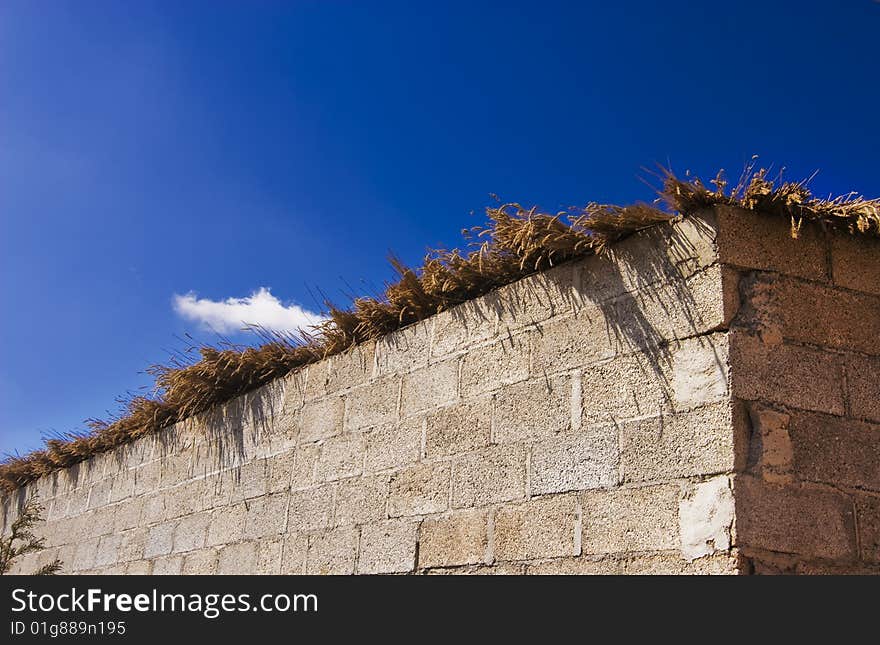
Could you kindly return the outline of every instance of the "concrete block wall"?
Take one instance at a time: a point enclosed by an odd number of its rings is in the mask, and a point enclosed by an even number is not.
[[[844,325],[863,315],[876,327],[880,292],[868,276],[880,253],[865,242],[805,233],[791,241],[786,224],[720,209],[703,217],[644,231],[614,246],[611,254],[559,266],[292,374],[212,412],[45,478],[3,500],[3,532],[28,494],[38,493],[47,507],[47,549],[18,563],[21,572],[58,557],[70,573],[733,573],[828,570],[871,571],[880,558],[880,507],[877,379],[878,352],[870,346],[871,329]],[[803,297],[814,290],[824,309]]]
[[[732,402],[744,410],[748,431],[740,450],[745,460],[734,489],[736,504],[736,539],[745,571],[761,573],[880,573],[880,319],[880,241],[826,233],[814,228],[803,229],[797,242],[790,239],[789,223],[728,209],[718,209],[718,255],[730,277],[730,293],[738,298],[738,310],[729,327]]]

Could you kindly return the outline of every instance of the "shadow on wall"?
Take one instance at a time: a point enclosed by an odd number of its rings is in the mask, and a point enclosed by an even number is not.
[[[200,416],[197,422],[201,432],[190,433],[197,437],[198,443],[195,447],[197,454],[194,464],[200,464],[207,471],[216,471],[232,467],[234,480],[237,484],[241,476],[241,465],[262,451],[270,450],[274,440],[281,438],[290,424],[276,422],[285,414],[288,389],[297,387],[291,378],[280,378],[255,391],[239,397]],[[168,454],[174,454],[179,448],[173,444],[162,447]],[[192,474],[206,476],[207,472]]]
[[[671,395],[672,360],[675,341],[705,334],[711,325],[718,325],[716,303],[720,275],[711,272],[718,270],[715,249],[715,227],[696,216],[682,223],[643,230],[609,248],[607,254],[586,259],[569,288],[562,289],[567,296],[563,305],[591,323],[587,328],[604,326],[607,344],[613,349],[613,355],[637,354],[645,359],[637,361],[647,380],[663,384],[663,395],[667,402]],[[554,276],[553,285],[546,280],[527,280],[530,292],[527,298],[498,302],[499,309],[528,315],[527,300],[538,300],[550,304],[558,295],[560,281],[571,272]],[[716,354],[718,371],[724,371],[726,361]],[[534,320],[534,326],[539,334],[550,333]],[[596,342],[595,338],[585,337],[584,343]]]
[[[648,363],[657,379],[669,385],[666,375],[671,374],[672,360],[669,342],[703,333],[707,323],[694,289],[694,282],[705,268],[697,266],[694,258],[701,254],[690,236],[683,234],[678,226],[653,228],[636,244],[621,244],[610,250],[610,260],[602,273],[606,282],[610,282],[610,292],[621,293],[618,298],[596,302],[614,337],[626,353],[640,351],[648,357]],[[698,237],[714,245],[715,230],[704,221],[694,216],[688,223],[695,226]],[[634,276],[638,290],[634,292],[630,290],[622,272],[623,267],[635,267]],[[654,314],[649,318],[646,311]]]
[[[664,398],[671,397],[672,352],[670,342],[704,333],[707,320],[694,283],[713,266],[701,266],[699,260],[710,252],[714,262],[715,227],[695,216],[672,226],[657,226],[641,231],[610,247],[605,255],[591,257],[547,270],[462,304],[447,312],[463,330],[469,324],[463,344],[494,336],[507,321],[519,328],[531,326],[540,334],[547,333],[540,321],[567,312],[577,312],[577,316],[603,321],[608,340],[616,349],[615,354],[641,354],[639,364],[647,379],[664,384]],[[240,483],[242,465],[256,456],[272,453],[273,445],[286,441],[295,423],[273,423],[299,406],[289,404],[302,393],[302,381],[296,376],[281,379],[151,436],[68,468],[67,477],[74,483],[87,476],[90,468],[102,468],[101,458],[114,459],[119,467],[158,458],[164,461],[181,460],[178,473],[191,478],[229,469],[233,485]],[[415,342],[411,336],[397,332],[385,341],[399,350],[416,349],[402,344]],[[16,507],[22,508],[26,501],[26,488],[17,491]],[[585,336],[585,344],[595,340]]]
[[[454,338],[445,338],[442,318],[435,318],[434,343],[442,342],[444,351],[456,351],[476,342],[487,341],[500,335],[512,339],[513,329],[532,328],[539,334],[552,333],[544,321],[569,312],[590,322],[585,328],[598,330],[604,324],[608,344],[614,348],[613,355],[640,354],[638,364],[648,381],[662,384],[664,403],[671,399],[674,341],[701,335],[718,323],[715,307],[720,283],[715,246],[716,229],[711,222],[694,216],[670,226],[657,226],[646,229],[609,247],[606,254],[573,261],[538,273],[455,307],[442,314],[454,322],[449,331]],[[418,351],[417,344],[430,342],[431,333],[427,322],[423,321],[391,334],[381,341],[398,352]],[[726,360],[716,355],[718,372],[725,372]],[[585,333],[584,344],[606,342]]]

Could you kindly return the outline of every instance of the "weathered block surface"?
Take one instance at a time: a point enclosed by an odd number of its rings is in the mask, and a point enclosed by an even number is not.
[[[586,492],[583,497],[583,548],[585,554],[603,554],[675,549],[679,546],[678,515],[680,488],[677,483],[635,488],[624,488],[608,491]]]
[[[523,560],[580,555],[580,542],[579,538],[580,510],[575,496],[555,496],[536,499],[521,504],[503,506],[496,511],[494,519],[494,556],[500,560]]]
[[[774,484],[744,476],[737,478],[734,489],[737,506],[737,539],[744,544],[769,551],[778,551],[816,558],[850,560],[856,558],[856,538],[852,501],[845,495],[817,487]]]

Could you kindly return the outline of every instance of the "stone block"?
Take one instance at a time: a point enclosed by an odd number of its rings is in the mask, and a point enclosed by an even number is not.
[[[773,326],[785,340],[843,350],[852,350],[875,355],[880,354],[880,349],[874,340],[880,333],[880,296],[861,293],[814,284],[768,274],[760,274],[748,281],[741,281],[741,291],[747,305],[737,320],[738,324],[748,327]]]
[[[107,479],[93,485],[89,493],[88,509],[102,508],[110,503],[110,497],[113,484],[113,480]]]
[[[35,554],[36,558],[35,566],[33,571],[41,569],[55,562],[56,559],[60,560],[61,549],[57,548],[44,548]],[[116,565],[118,559],[114,561],[114,565],[120,569],[119,573],[124,573],[124,565]],[[61,560],[62,564],[61,573],[65,573],[64,561]],[[99,555],[101,552],[101,547],[99,546]],[[122,536],[113,536],[119,538]],[[30,574],[31,570],[26,573]]]
[[[452,401],[456,398],[458,389],[459,359],[453,359],[439,363],[436,363],[405,375],[402,380],[401,409],[401,417],[409,417],[428,409],[443,405]]]
[[[404,466],[418,461],[421,451],[423,424],[423,418],[412,418],[396,423],[388,424],[377,427],[366,433],[364,468],[366,472],[375,472]]]
[[[288,494],[284,493],[278,493],[255,498],[245,502],[246,513],[244,535],[244,539],[256,539],[279,534],[285,531],[287,518]]]
[[[323,398],[331,394],[329,386],[328,360],[324,359],[308,365],[303,370],[303,403]]]
[[[122,470],[113,476],[111,489],[108,503],[117,503],[130,497],[134,494],[135,482],[135,478],[134,471]]]
[[[715,209],[718,219],[718,232],[717,243],[721,262],[746,268],[773,271],[817,281],[828,280],[826,241],[818,227],[804,226],[800,231],[798,239],[792,239],[790,222],[783,218],[755,213],[738,208],[721,206]]]
[[[313,535],[309,537],[308,553],[306,561],[306,573],[324,575],[349,575],[354,573],[357,558],[359,534],[356,528],[341,528],[332,530],[322,534]]]
[[[206,476],[200,480],[200,493],[202,497],[199,504],[200,510],[210,510],[218,507],[222,507],[234,502],[233,497],[232,483],[226,476],[229,471],[216,471]]]
[[[674,402],[677,410],[686,410],[727,399],[728,393],[728,348],[726,334],[715,334],[682,341],[672,352],[673,382]]]
[[[389,484],[388,513],[389,517],[409,516],[441,512],[449,508],[451,464],[442,462],[414,465],[391,475]]]
[[[343,427],[344,410],[345,400],[339,396],[330,396],[326,398],[308,402],[303,406],[300,417],[300,424],[299,443],[310,443],[322,439],[328,438],[340,433]]]
[[[572,420],[572,389],[571,378],[566,376],[540,378],[503,387],[495,394],[495,416],[494,441],[498,443],[509,443],[550,437],[570,429]]]
[[[850,414],[855,417],[880,422],[880,381],[877,377],[880,372],[880,357],[851,355],[846,360],[846,373]]]
[[[179,555],[160,557],[153,561],[151,573],[153,575],[181,575],[183,561],[183,557]]]
[[[752,404],[749,410],[752,432],[749,449],[752,470],[768,481],[787,482],[792,481],[793,451],[789,427],[791,419],[790,415],[759,404]]]
[[[56,521],[85,512],[88,508],[89,489],[73,491],[72,493],[66,494],[61,494],[50,501],[47,505],[46,519],[49,521]],[[76,506],[71,510],[72,498],[75,498]],[[7,523],[10,527],[15,518],[10,518]]]
[[[82,486],[89,486],[98,483],[106,478],[109,459],[109,453],[98,453],[89,458],[82,474],[86,476],[82,481]],[[72,481],[67,481],[65,493],[71,490]]]
[[[825,489],[803,486],[774,484],[746,476],[738,476],[734,483],[734,495],[736,502],[736,545],[821,558],[846,560],[856,558],[855,530],[852,503],[845,495]]]
[[[79,548],[80,542],[65,544],[57,548],[57,552],[56,557],[64,563],[63,572],[67,573],[76,571],[73,565],[77,549]]]
[[[715,474],[733,470],[735,462],[733,417],[728,403],[721,403],[684,413],[654,417],[623,422],[619,426],[621,471],[624,482],[640,482],[661,481],[675,478]]]
[[[259,575],[280,575],[282,563],[283,536],[275,536],[270,538],[262,538],[257,541],[257,557],[254,574]]]
[[[452,480],[452,503],[454,508],[477,506],[522,499],[525,495],[526,455],[525,449],[519,445],[496,446],[460,457],[454,461]]]
[[[492,420],[492,407],[493,403],[491,398],[483,398],[440,408],[427,416],[425,435],[425,452],[427,458],[448,456],[465,452],[488,446],[491,440]]]
[[[98,554],[98,538],[91,538],[93,539],[84,540],[76,544],[70,566],[73,571],[84,571],[95,566],[95,560]]]
[[[725,476],[719,476],[687,487],[679,505],[679,531],[681,539],[681,555],[690,562],[719,551],[728,551],[731,545],[731,532],[734,520],[734,500],[730,480]]]
[[[505,338],[490,345],[471,348],[463,359],[461,369],[460,394],[466,398],[478,395],[498,388],[503,385],[517,382],[528,378],[529,370],[529,342],[528,333]]]
[[[433,316],[433,324],[431,348],[432,356],[439,357],[458,352],[471,345],[489,340],[494,337],[497,331],[500,307],[497,297],[490,293],[483,297],[466,302]]]
[[[10,564],[8,575],[27,575],[34,570],[37,556],[37,553],[24,553]]]
[[[353,478],[339,482],[336,498],[335,522],[337,526],[357,525],[380,520],[386,518],[386,503],[389,493],[389,482],[387,476],[366,476],[358,478]]]
[[[144,526],[120,533],[121,541],[117,555],[119,562],[127,562],[144,559],[145,555],[145,544],[148,531]]]
[[[796,412],[792,414],[789,430],[793,455],[793,469],[798,479],[870,490],[880,492],[880,425],[870,424],[833,416]]]
[[[187,575],[213,575],[217,572],[218,558],[217,550],[209,548],[191,552],[184,556],[182,567],[182,574]]]
[[[552,321],[538,326],[530,336],[533,370],[535,374],[550,374],[586,366],[596,362],[612,358],[620,350],[620,344],[612,326],[606,318],[606,312],[597,307],[591,306],[580,310],[576,316]]]
[[[859,534],[860,559],[867,562],[880,564],[880,496],[855,495],[855,504]]]
[[[229,480],[230,490],[230,500],[234,502],[264,495],[268,492],[268,472],[266,460],[261,459],[243,463],[240,467],[224,472],[221,477]]]
[[[367,383],[373,375],[375,364],[375,341],[369,341],[360,344],[345,352],[329,357],[324,360],[309,366],[306,388],[306,397],[312,399],[331,394],[339,393],[353,387]]]
[[[192,475],[193,464],[192,463],[192,451],[186,450],[179,453],[172,453],[163,455],[161,460],[160,485],[163,488],[175,486],[189,479]]]
[[[503,506],[495,511],[493,533],[495,559],[501,561],[521,560],[580,555],[580,509],[575,496],[563,495],[533,499],[520,504]]]
[[[363,467],[365,440],[363,433],[359,432],[348,432],[329,439],[323,442],[316,470],[316,478],[320,481],[331,481],[361,474]]]
[[[366,341],[346,352],[328,358],[328,388],[332,391],[338,391],[366,383],[374,376],[376,347],[375,341]]]
[[[165,517],[169,519],[179,517],[197,512],[201,510],[206,499],[204,492],[206,485],[205,480],[198,480],[186,483],[170,489],[165,492]],[[261,483],[265,486],[265,478]]]
[[[561,266],[545,270],[499,288],[493,293],[500,305],[499,310],[500,331],[502,335],[514,330],[539,323],[553,317],[573,313],[578,302],[574,281],[575,271],[570,263]]]
[[[281,388],[274,389],[271,394],[275,400],[281,398],[281,410],[273,409],[274,416],[279,420],[285,417],[289,417],[303,406],[306,396],[306,388],[308,384],[308,370],[305,366],[294,370],[278,380],[278,384]],[[273,404],[272,408],[276,408]]]
[[[161,465],[161,461],[156,460],[145,464],[135,470],[135,480],[134,495],[154,494],[160,489]]]
[[[116,506],[114,510],[115,523],[114,530],[118,532],[137,527],[141,525],[144,497],[130,499]]]
[[[334,484],[328,484],[316,488],[306,489],[291,492],[290,497],[287,531],[291,532],[304,533],[329,528],[332,523],[334,500]]]
[[[591,365],[582,372],[583,424],[608,423],[632,418],[658,414],[671,409],[671,390],[670,379],[662,357],[638,353],[617,357],[605,363]]]
[[[117,457],[116,461],[121,465],[124,470],[132,470],[137,468],[150,461],[153,457],[154,444],[148,436],[119,447],[115,451]]]
[[[266,457],[265,461],[267,477],[267,491],[270,493],[280,492],[289,489],[295,464],[295,457],[296,453],[293,448],[284,452]]]
[[[377,376],[384,376],[394,374],[402,374],[427,365],[430,355],[431,329],[432,321],[428,319],[413,324],[385,335],[376,342],[376,354]]]
[[[679,548],[679,484],[664,484],[637,488],[624,488],[606,491],[598,490],[583,493],[583,550],[585,554],[599,554],[644,551],[670,550]]]
[[[294,460],[292,470],[290,474],[290,484],[292,489],[306,488],[316,483],[316,476],[317,464],[321,454],[321,443],[313,443],[298,446],[294,453]]]
[[[483,563],[487,559],[488,539],[488,512],[479,510],[458,511],[451,515],[424,520],[421,527],[419,545],[419,568],[441,567]]]
[[[283,548],[282,552],[280,573],[286,575],[301,575],[305,573],[306,558],[308,547],[308,536],[294,533],[285,535],[283,539]]]
[[[414,571],[416,561],[418,526],[416,522],[403,519],[394,519],[366,525],[361,529],[360,548],[357,571],[362,574],[405,573]]]
[[[616,485],[618,478],[619,458],[617,430],[614,426],[608,425],[593,428],[586,432],[563,436],[538,443],[533,446],[530,463],[530,482],[531,494],[536,495],[597,488],[606,488]]]
[[[624,353],[643,350],[655,352],[671,341],[693,337],[722,327],[726,319],[725,301],[722,292],[723,277],[721,267],[716,265],[704,269],[684,280],[675,280],[657,285],[632,294],[625,294],[610,302],[602,305],[611,332],[618,340]]]
[[[114,529],[115,519],[115,514],[107,509],[100,509],[102,510],[90,512],[79,517],[83,522],[82,526],[85,530],[85,534],[90,537],[96,537],[112,533]]]
[[[217,572],[220,575],[251,575],[255,573],[258,555],[257,551],[258,543],[254,541],[226,545],[219,550]]]
[[[171,553],[173,545],[174,532],[176,525],[176,521],[172,521],[156,525],[150,528],[147,535],[144,552],[145,558],[150,558]]]
[[[742,298],[740,292],[740,283],[742,276],[735,268],[726,265],[722,265],[721,272],[723,311],[724,311],[722,329],[729,329],[742,307]]]
[[[834,284],[850,289],[880,296],[880,282],[877,278],[877,264],[880,257],[880,243],[877,239],[864,237],[856,237],[842,233],[835,233],[830,236],[831,250],[832,275]]]
[[[174,530],[172,553],[178,553],[191,551],[204,548],[209,526],[211,523],[211,512],[203,512],[193,515],[191,515],[181,518],[177,523]]]
[[[122,540],[121,535],[105,535],[99,539],[95,555],[94,566],[99,567],[114,565],[119,561],[119,551]]]
[[[214,546],[237,542],[241,539],[245,523],[246,511],[244,503],[240,503],[216,509],[212,513],[211,521],[208,528],[206,539],[206,546]]]
[[[740,575],[740,565],[736,555],[722,552],[689,561],[674,553],[642,554],[622,558],[620,574],[628,575]]]
[[[758,338],[735,330],[730,336],[731,368],[731,391],[734,396],[747,400],[762,400],[803,409],[839,415],[845,414],[843,386],[845,382],[843,364],[840,356],[803,347],[780,344],[773,345],[765,344]]]
[[[586,306],[603,303],[627,293],[638,292],[663,283],[686,278],[718,261],[715,246],[716,224],[713,216],[708,214],[703,217],[689,217],[671,225],[653,227],[636,233],[610,246],[607,253],[587,258],[575,264],[578,274],[576,280],[578,294]]]
[[[273,418],[256,439],[254,450],[256,459],[269,457],[292,450],[297,444],[300,432],[300,422],[301,408]],[[214,469],[213,464],[209,471]]]
[[[131,562],[126,565],[125,575],[152,575],[153,562],[146,560],[142,560],[140,561]]]
[[[389,377],[352,390],[346,396],[346,407],[345,426],[347,430],[356,430],[367,427],[391,423],[398,419],[398,408],[400,391],[400,379]]]
[[[582,557],[569,557],[557,558],[529,563],[526,568],[526,575],[621,575],[623,567],[622,562],[616,558],[610,557],[580,556]]]

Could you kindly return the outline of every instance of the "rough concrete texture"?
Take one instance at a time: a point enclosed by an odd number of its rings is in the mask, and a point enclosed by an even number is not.
[[[877,573],[880,568],[880,355],[880,290],[874,277],[880,256],[878,243],[804,228],[798,240],[791,239],[788,222],[720,207],[706,216],[643,231],[613,246],[608,254],[555,267],[343,354],[314,364],[201,416],[39,480],[3,500],[0,528],[6,533],[25,497],[37,492],[46,506],[45,549],[17,561],[15,571],[26,572],[60,557],[67,573],[264,574],[636,574]]]
[[[731,544],[731,532],[734,519],[734,501],[729,478],[723,475],[694,485],[679,503],[679,515],[682,555],[689,561],[721,551],[728,551]]]
[[[733,545],[739,549],[743,571],[758,573],[878,573],[876,544],[877,510],[880,496],[880,433],[877,425],[879,392],[876,336],[880,325],[880,303],[876,281],[871,276],[880,261],[877,241],[824,233],[812,228],[793,241],[787,222],[721,208],[718,221],[718,251],[721,262],[737,272],[738,311],[731,319],[729,333],[731,399],[747,408],[746,426],[736,445],[739,467],[732,484],[735,510]]]

